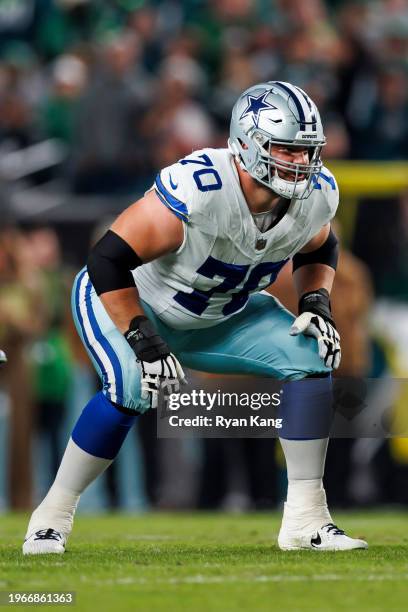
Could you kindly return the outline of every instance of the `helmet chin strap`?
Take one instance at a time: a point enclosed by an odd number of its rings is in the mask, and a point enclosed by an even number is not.
[[[233,156],[234,158],[243,170],[247,172],[247,168],[245,166],[243,161],[239,150],[236,144],[230,141],[232,140],[228,139],[228,148],[230,152]]]
[[[287,181],[279,177],[277,169],[274,169],[275,175],[271,181],[263,180],[263,177],[268,174],[267,165],[261,162],[256,165],[254,169],[250,172],[245,165],[236,145],[228,140],[228,147],[234,158],[243,170],[248,173],[251,177],[270,189],[279,196],[288,199],[299,196],[304,194],[308,184],[308,180],[306,179],[297,182]]]
[[[270,187],[273,191],[277,193],[283,197],[288,198],[298,197],[302,195],[307,187],[308,180],[300,181],[296,183],[295,182],[287,181],[278,177],[274,177],[274,178],[271,182]]]
[[[274,168],[274,176],[269,180],[263,180],[263,177],[268,174],[267,165],[262,163],[259,163],[250,174],[256,180],[273,191],[280,196],[289,199],[303,195],[308,185],[308,179],[304,179],[296,182],[286,180],[279,177],[277,168]],[[241,168],[243,166],[241,161]]]

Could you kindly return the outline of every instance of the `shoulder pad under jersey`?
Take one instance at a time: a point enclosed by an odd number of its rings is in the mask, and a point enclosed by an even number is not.
[[[335,215],[339,202],[339,191],[337,183],[333,175],[329,169],[323,166],[317,178],[314,179],[314,188],[312,193],[319,198],[321,204],[325,210],[327,218],[326,222],[329,222]]]
[[[221,149],[205,149],[196,151],[175,163],[163,169],[157,176],[153,187],[161,201],[177,216],[185,222],[193,222],[204,215],[210,217],[215,193],[219,196],[222,185],[222,166],[224,162],[225,152]]]

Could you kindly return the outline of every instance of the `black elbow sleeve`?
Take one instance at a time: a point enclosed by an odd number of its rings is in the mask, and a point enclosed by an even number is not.
[[[135,286],[133,276],[130,271],[143,264],[143,262],[136,253],[125,240],[109,229],[108,231],[96,244],[92,249],[87,260],[87,267],[89,276],[97,294],[100,295],[107,292],[130,287]]]
[[[337,269],[338,257],[338,240],[331,228],[329,234],[324,243],[317,249],[308,253],[296,253],[293,258],[293,272],[302,266],[310,264],[324,264],[331,267],[335,270]]]

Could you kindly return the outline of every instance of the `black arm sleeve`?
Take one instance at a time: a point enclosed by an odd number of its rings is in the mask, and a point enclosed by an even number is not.
[[[87,267],[89,276],[97,294],[100,295],[107,292],[130,287],[135,286],[134,280],[130,271],[143,264],[143,262],[136,253],[125,240],[109,229],[106,234],[100,239],[92,249],[87,260]]]
[[[320,263],[331,267],[336,271],[338,260],[338,240],[331,228],[329,234],[324,243],[317,249],[308,253],[296,253],[293,258],[293,272],[300,267],[306,265]]]

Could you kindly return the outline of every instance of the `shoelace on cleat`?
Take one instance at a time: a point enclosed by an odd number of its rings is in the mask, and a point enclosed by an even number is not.
[[[322,529],[326,529],[327,533],[329,533],[333,532],[334,535],[345,535],[345,534],[344,530],[338,528],[335,524],[331,523],[328,523],[322,527]]]
[[[57,541],[61,539],[61,534],[51,528],[46,529],[40,530],[35,533],[35,537],[34,540],[55,540]]]

